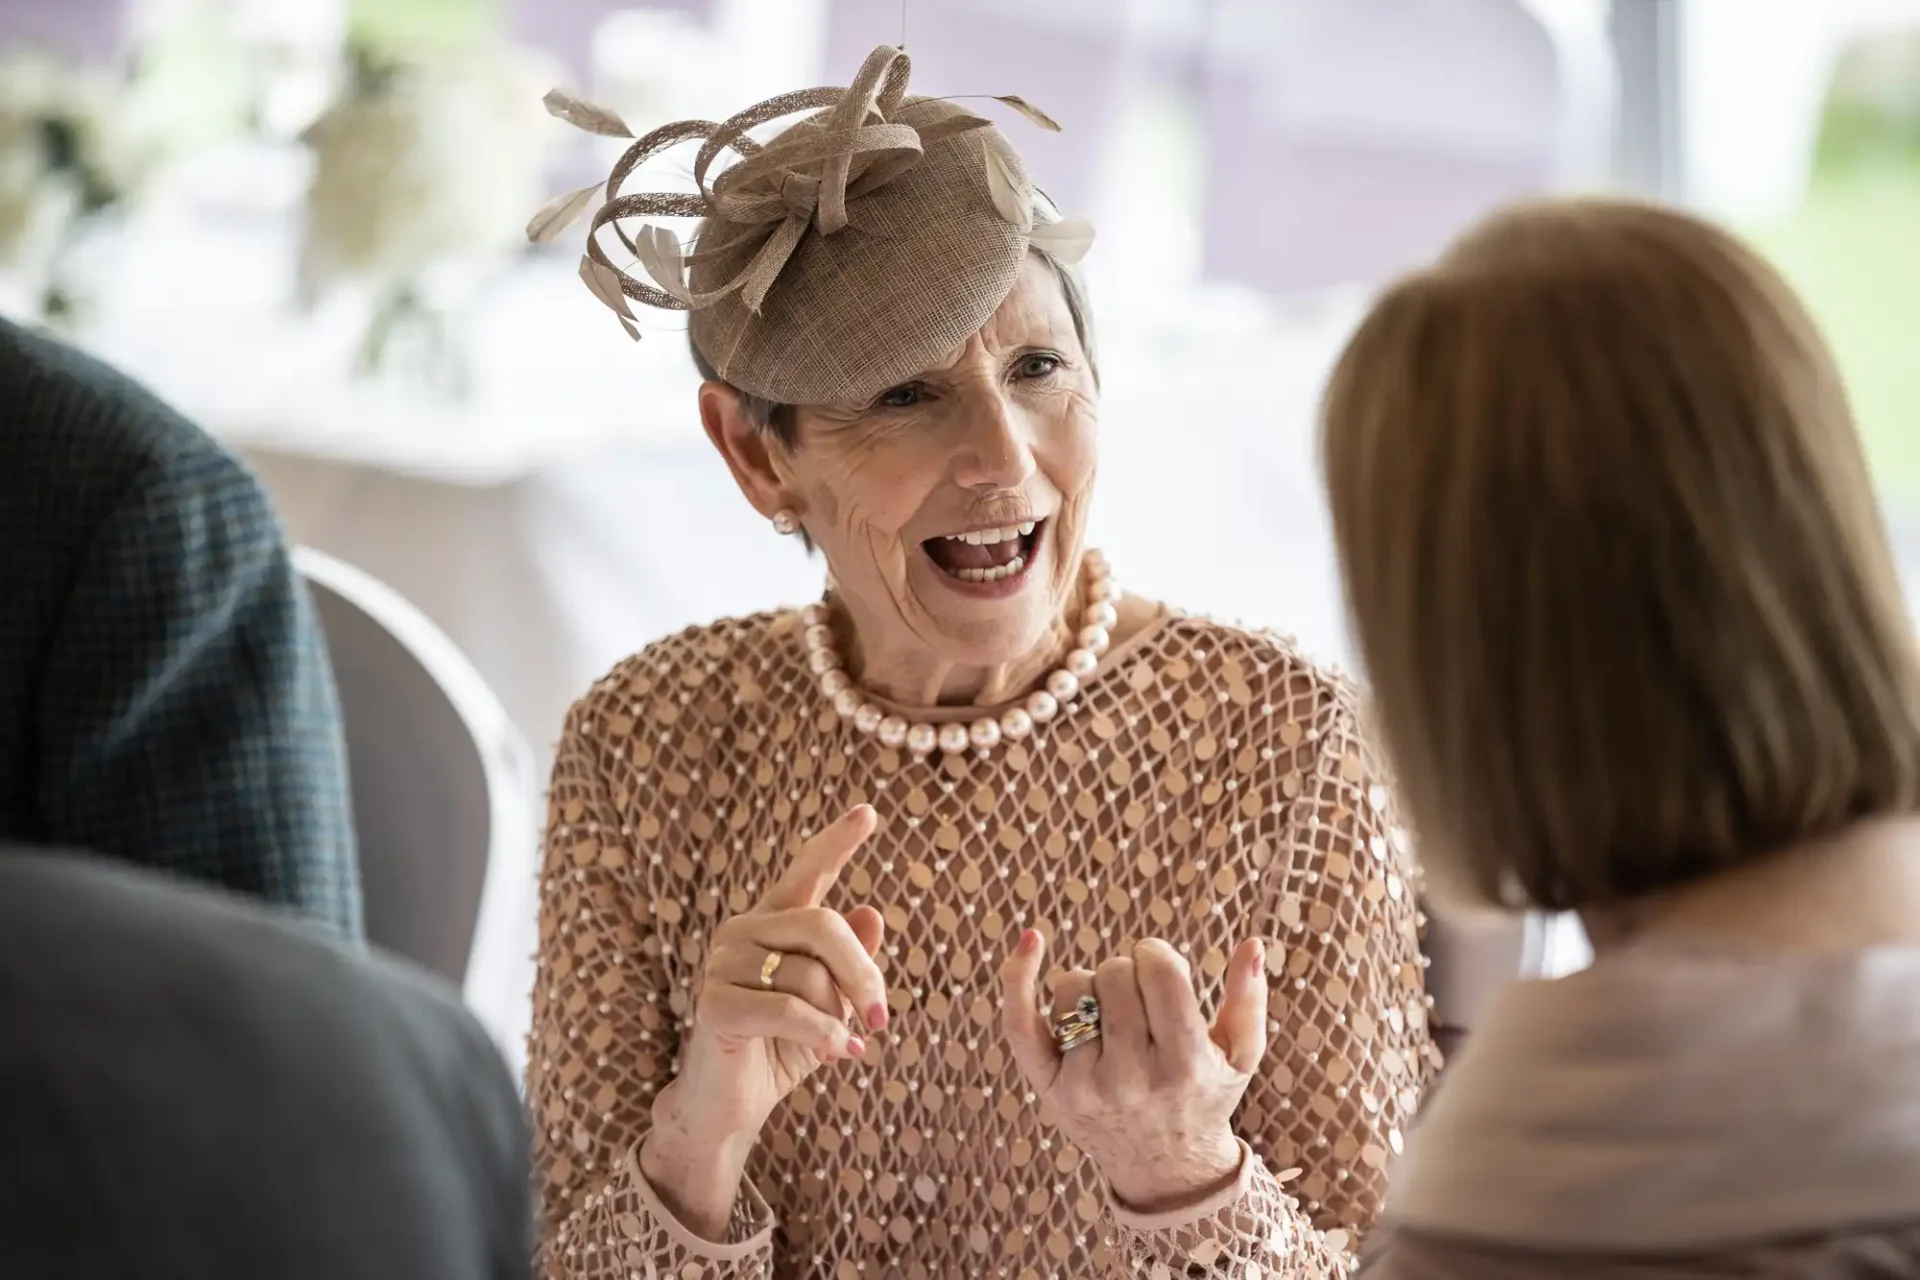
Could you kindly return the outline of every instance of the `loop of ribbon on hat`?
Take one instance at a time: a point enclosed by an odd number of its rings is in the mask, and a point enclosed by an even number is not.
[[[623,309],[599,287],[614,283],[627,298],[662,310],[697,310],[737,292],[755,314],[809,228],[830,236],[849,226],[849,205],[919,162],[927,143],[990,126],[985,118],[961,115],[918,130],[890,119],[905,97],[911,62],[903,50],[885,45],[870,54],[850,88],[822,87],[775,96],[721,122],[683,121],[658,128],[635,141],[615,164],[605,184],[609,199],[594,215],[588,237],[588,285],[618,312]],[[743,269],[722,286],[696,294],[681,281],[681,260],[662,261],[656,245],[644,250],[620,223],[634,217],[708,217],[706,235],[716,243],[699,245],[692,262],[739,251],[756,239],[760,243]],[[620,194],[620,188],[639,166],[674,145],[704,138],[693,169],[698,194]],[[763,146],[747,135],[752,128],[794,113],[825,108],[818,126]],[[596,237],[607,224],[663,288],[642,281],[614,267]],[[581,103],[581,110],[600,114],[592,123],[557,108],[554,112],[593,132],[610,132],[601,122],[618,119]],[[709,176],[716,159],[729,149],[740,158],[716,176]]]

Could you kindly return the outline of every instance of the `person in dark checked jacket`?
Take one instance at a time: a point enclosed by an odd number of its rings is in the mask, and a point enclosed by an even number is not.
[[[232,455],[133,381],[55,340],[0,320],[0,840],[86,848],[281,905],[351,939],[361,937],[362,916],[339,714],[323,638],[264,489]]]

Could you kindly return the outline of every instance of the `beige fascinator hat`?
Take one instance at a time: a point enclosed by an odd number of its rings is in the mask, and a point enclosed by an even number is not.
[[[582,217],[604,187],[607,199],[592,216],[581,278],[636,340],[640,335],[630,303],[689,313],[692,342],[723,379],[749,394],[779,403],[812,404],[865,400],[921,372],[982,328],[1011,291],[1030,246],[1070,264],[1085,255],[1094,233],[1085,218],[1062,216],[1036,189],[1019,155],[991,123],[948,100],[907,96],[910,61],[901,49],[883,45],[868,57],[851,87],[802,90],[772,98],[719,123],[682,120],[638,137],[601,184],[559,196],[530,220],[529,239],[551,241]],[[622,193],[640,166],[676,145],[700,140],[692,193]],[[551,113],[593,134],[634,137],[616,114],[555,89],[545,100]],[[690,253],[668,227],[646,219],[701,218]],[[810,113],[764,144],[749,136],[750,129],[802,112]],[[1059,129],[1046,115],[1015,96],[997,98],[1043,128]],[[631,266],[616,266],[598,232],[610,225]]]

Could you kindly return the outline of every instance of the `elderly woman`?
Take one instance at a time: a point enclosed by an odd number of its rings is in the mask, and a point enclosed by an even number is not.
[[[1920,661],[1838,371],[1808,317],[1770,267],[1730,236],[1681,214],[1633,205],[1583,202],[1526,207],[1497,217],[1380,301],[1343,356],[1326,403],[1325,464],[1349,599],[1389,745],[1438,899],[1582,913],[1598,957],[1581,975],[1513,986],[1478,1025],[1407,1151],[1363,1272],[1376,1280],[1675,1280],[1696,1275],[1885,1280],[1920,1275]]]
[[[1212,1274],[1314,1277],[1345,1270],[1345,1239],[1372,1223],[1387,1165],[1432,1067],[1409,857],[1356,722],[1354,694],[1278,640],[1194,620],[1127,593],[1083,538],[1098,459],[1097,384],[1082,296],[1066,264],[1090,236],[1047,206],[1001,133],[952,103],[906,96],[907,58],[881,48],[851,88],[785,95],[720,125],[667,125],[629,151],[595,227],[635,216],[704,216],[692,257],[656,227],[628,234],[647,278],[619,274],[590,235],[585,277],[629,324],[628,300],[690,310],[705,430],[755,510],[825,554],[831,587],[820,604],[687,630],[619,665],[570,713],[553,778],[530,1072],[549,1277]],[[661,146],[701,135],[697,196],[620,195],[620,182]],[[818,107],[765,147],[744,136],[748,126]],[[607,132],[621,127],[602,109],[562,99],[555,109]],[[712,181],[707,170],[726,146],[744,157]]]

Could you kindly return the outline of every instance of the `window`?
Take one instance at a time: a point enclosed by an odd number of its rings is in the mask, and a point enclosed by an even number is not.
[[[1920,0],[1829,0],[1817,5],[1754,5],[1745,0],[1688,0],[1682,42],[1682,104],[1687,198],[1744,231],[1778,265],[1807,301],[1833,345],[1847,379],[1857,418],[1905,560],[1920,572],[1920,358],[1914,354],[1920,329]]]
[[[1891,508],[1920,509],[1920,20],[1912,28],[1866,34],[1851,39],[1838,59],[1822,101],[1810,176],[1800,207],[1788,216],[1752,227],[1752,234],[1807,298],[1839,355],[1877,477]]]

